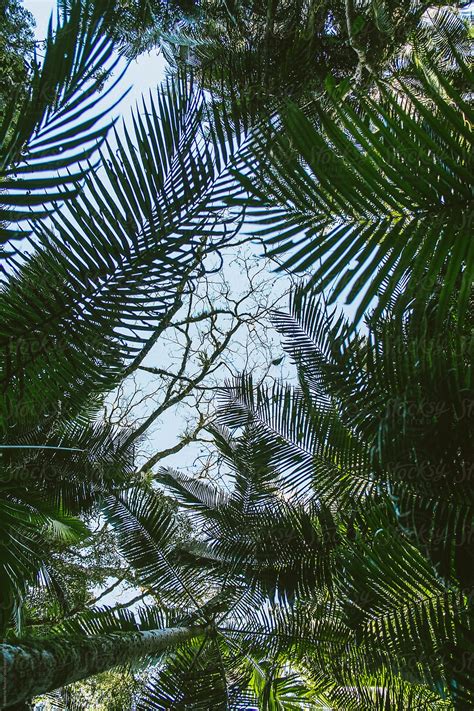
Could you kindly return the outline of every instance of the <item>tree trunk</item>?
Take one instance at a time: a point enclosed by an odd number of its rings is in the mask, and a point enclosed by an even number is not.
[[[85,637],[70,637],[42,640],[34,640],[18,644],[0,644],[0,709],[8,708],[22,701],[112,668],[158,652],[205,633],[205,628],[201,627],[188,628],[183,627],[141,632],[125,632]]]

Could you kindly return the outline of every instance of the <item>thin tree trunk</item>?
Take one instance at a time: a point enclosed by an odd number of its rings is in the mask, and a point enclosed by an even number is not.
[[[18,644],[0,644],[0,709],[8,708],[22,701],[120,665],[132,662],[147,655],[161,651],[195,637],[203,635],[207,629],[203,627],[184,627],[140,632],[124,632],[85,637],[69,637],[34,641]]]

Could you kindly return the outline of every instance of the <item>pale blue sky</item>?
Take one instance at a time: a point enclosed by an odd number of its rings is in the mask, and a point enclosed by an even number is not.
[[[142,55],[130,65],[126,74],[119,87],[114,90],[114,95],[110,95],[106,100],[109,105],[113,104],[125,88],[131,88],[129,93],[114,111],[116,115],[122,116],[126,121],[131,109],[143,94],[148,94],[149,89],[155,89],[161,82],[165,74],[165,61],[159,52],[155,50],[147,54]],[[178,413],[172,413],[168,411],[151,438],[151,445],[150,450],[160,451],[174,445],[178,434],[183,431],[185,423]],[[34,15],[36,22],[36,36],[38,40],[44,39],[50,17],[56,6],[55,0],[24,0],[24,6]],[[186,467],[191,464],[196,454],[196,447],[190,447],[171,458],[167,458],[166,463],[178,467]],[[161,367],[165,367],[163,351],[155,348],[147,359],[147,365],[154,366],[159,363]],[[239,288],[239,274],[231,269],[226,272],[226,279],[231,283],[233,291]],[[277,293],[282,293],[286,287],[286,280],[282,279],[276,286]],[[260,247],[248,245],[248,253],[260,253]],[[349,317],[355,311],[353,306],[346,306],[344,310]],[[241,368],[237,363],[233,363],[236,368]],[[280,355],[278,345],[276,355]]]
[[[155,50],[140,56],[137,60],[132,62],[120,84],[106,100],[107,104],[111,105],[125,89],[130,87],[129,93],[114,110],[115,114],[121,116],[126,120],[131,110],[143,94],[148,94],[149,89],[155,89],[161,82],[165,75],[165,61],[159,52]],[[174,445],[178,434],[183,431],[185,423],[179,415],[168,412],[161,425],[155,432],[151,439],[151,451],[155,446],[158,451]],[[49,19],[56,6],[55,0],[24,0],[24,6],[34,15],[36,22],[36,38],[41,41],[46,35]],[[167,464],[180,467],[185,467],[190,465],[196,453],[193,446],[188,452],[184,451],[170,459],[165,460]],[[147,360],[148,365],[155,365],[161,361],[160,366],[165,367],[163,360],[163,352],[154,349]],[[239,274],[230,270],[226,274],[226,278],[237,291],[239,285]],[[345,314],[350,317],[355,311],[354,305],[344,307]],[[282,293],[286,289],[281,280],[276,286],[278,293]],[[248,246],[248,253],[260,252],[259,246]],[[236,368],[241,367],[235,363]]]
[[[122,116],[126,122],[132,109],[141,97],[157,87],[165,77],[165,62],[162,56],[155,50],[140,56],[137,60],[132,62],[120,84],[106,100],[106,105],[112,105],[126,88],[131,88],[127,95],[114,110],[115,115]],[[184,431],[186,424],[183,413],[179,411],[168,411],[151,433],[149,451],[160,451],[176,444],[178,436]],[[49,19],[56,6],[55,0],[24,0],[24,6],[34,15],[36,22],[36,38],[41,41],[46,36]],[[168,458],[163,463],[177,467],[189,467],[198,453],[198,445],[189,446],[178,454]],[[164,346],[157,345],[147,358],[146,365],[151,366],[167,367],[167,358]],[[233,291],[238,292],[241,285],[239,271],[226,267],[225,277],[231,285]],[[140,384],[150,381],[150,376],[143,373],[139,375]],[[247,252],[260,252],[259,248],[249,245]],[[232,365],[239,369],[238,358]],[[151,403],[144,409],[150,411]],[[283,287],[278,289],[278,293],[282,293]],[[109,139],[113,144],[113,134]],[[223,372],[222,379],[227,376]]]
[[[126,120],[130,111],[143,94],[147,94],[150,89],[155,89],[161,82],[165,74],[165,63],[162,57],[156,50],[139,57],[136,61],[132,62],[121,84],[107,100],[107,104],[113,104],[125,88],[132,87],[128,94],[115,110],[115,114],[121,116]],[[172,446],[176,443],[177,437],[183,430],[186,423],[181,410],[176,411],[167,411],[150,438],[149,454]],[[24,0],[24,6],[34,15],[36,22],[36,36],[39,41],[45,38],[51,13],[56,7],[56,0]],[[199,450],[199,445],[191,445],[176,455],[159,463],[181,468],[190,467]],[[100,602],[106,604],[113,604],[125,601],[133,597],[133,592],[120,586]],[[166,355],[163,348],[155,347],[147,359],[147,365],[165,367]],[[239,274],[234,268],[234,272],[225,277],[233,281],[232,288],[238,289]],[[142,374],[140,381],[151,379],[146,374]],[[249,250],[258,251],[249,246]],[[151,403],[146,407],[150,411]]]
[[[143,93],[157,86],[162,80],[164,76],[165,62],[162,56],[157,51],[153,51],[148,54],[144,54],[137,60],[131,63],[123,86],[132,88],[118,110],[125,116],[128,108],[133,106]],[[36,37],[41,41],[46,35],[49,19],[56,6],[56,0],[23,0],[24,7],[34,15],[36,22]],[[117,89],[116,97],[120,91]]]

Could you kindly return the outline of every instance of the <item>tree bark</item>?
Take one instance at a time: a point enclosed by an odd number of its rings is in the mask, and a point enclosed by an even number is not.
[[[205,633],[206,627],[182,627],[140,632],[124,632],[94,636],[74,637],[30,641],[18,644],[0,643],[0,709],[9,708],[22,701],[107,670],[116,666],[132,662],[149,654],[153,654]]]

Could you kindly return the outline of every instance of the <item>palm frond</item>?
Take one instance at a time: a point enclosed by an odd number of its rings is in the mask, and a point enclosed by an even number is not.
[[[199,592],[198,575],[196,571],[191,572],[181,565],[176,551],[179,529],[171,507],[164,497],[152,491],[148,491],[135,487],[104,499],[103,514],[116,528],[122,553],[131,566],[138,572],[142,585],[156,592],[170,607],[181,603],[183,616],[185,608],[197,614],[201,613],[202,597],[205,587]],[[207,572],[201,571],[203,580]]]
[[[39,417],[46,406],[55,407],[65,391],[73,396],[91,392],[84,383],[93,380],[98,393],[110,390],[122,375],[126,361],[138,352],[179,295],[185,291],[191,275],[199,270],[208,242],[227,238],[229,226],[213,203],[217,193],[232,191],[232,181],[227,170],[241,139],[227,135],[223,121],[218,128],[205,129],[207,120],[217,126],[211,110],[207,112],[203,94],[183,80],[167,84],[154,102],[145,103],[133,116],[134,132],[117,139],[117,152],[110,147],[103,153],[104,173],[87,177],[83,193],[64,209],[36,227],[38,244],[33,254],[12,260],[2,297],[3,383],[10,388],[5,399],[6,418],[20,398],[28,402],[32,416]],[[40,372],[49,378],[48,387],[37,378]]]
[[[428,108],[404,85],[404,92],[415,110],[403,107],[380,86],[378,102],[365,97],[360,98],[362,116],[347,103],[332,99],[332,113],[315,104],[313,121],[293,104],[281,116],[284,131],[275,137],[269,152],[267,135],[261,142],[253,162],[258,161],[258,180],[242,171],[238,176],[247,191],[250,209],[257,227],[256,234],[265,239],[274,254],[286,255],[281,267],[303,272],[313,271],[312,282],[320,291],[333,284],[330,303],[343,294],[349,303],[356,301],[358,320],[377,296],[379,312],[383,309],[397,283],[407,278],[404,306],[413,298],[425,303],[436,282],[442,278],[439,300],[439,324],[446,315],[450,299],[455,296],[459,315],[466,314],[474,271],[470,240],[470,225],[472,221],[472,162],[470,125],[474,120],[472,108],[438,72],[439,90],[420,77],[433,106]]]
[[[157,481],[171,491],[175,500],[182,506],[190,509],[190,514],[200,510],[217,509],[221,506],[225,505],[228,498],[225,492],[209,484],[205,481],[196,479],[185,475],[176,470],[169,468],[161,468],[156,475]]]
[[[468,542],[473,523],[469,476],[462,475],[472,442],[459,418],[460,398],[471,390],[472,339],[470,318],[452,328],[459,315],[452,305],[441,333],[436,324],[435,294],[423,309],[414,304],[401,318],[397,308],[367,318],[367,335],[359,335],[319,299],[316,291],[302,285],[292,296],[289,313],[274,315],[287,349],[298,368],[299,389],[277,385],[254,388],[251,379],[243,377],[225,391],[217,418],[234,431],[234,442],[223,449],[243,482],[258,489],[249,452],[247,458],[239,456],[238,431],[251,432],[244,447],[266,453],[264,459],[284,495],[249,499],[259,503],[244,509],[231,506],[233,494],[222,509],[202,509],[198,517],[212,554],[203,557],[210,569],[247,580],[253,595],[244,595],[236,613],[246,620],[246,628],[232,628],[227,634],[243,639],[245,645],[258,644],[259,635],[272,634],[284,645],[272,647],[272,654],[284,650],[293,660],[301,653],[323,703],[344,709],[387,708],[387,704],[418,703],[421,708],[451,708],[472,693],[460,657],[470,654],[471,553]],[[311,497],[297,497],[299,478],[309,479],[316,493]],[[269,606],[275,600],[286,609],[280,637],[277,609]],[[334,414],[336,430],[327,427],[328,412]],[[293,647],[297,631],[308,640]],[[298,447],[307,453],[302,461]]]
[[[269,460],[279,486],[287,491],[305,496],[318,496],[328,500],[345,492],[354,496],[360,495],[373,484],[373,478],[368,467],[367,452],[363,441],[359,441],[355,433],[348,430],[334,405],[329,406],[325,393],[320,401],[318,394],[313,397],[303,391],[275,383],[269,390],[264,386],[254,388],[250,377],[243,377],[228,385],[221,395],[222,410],[218,420],[230,428],[254,426],[256,438],[261,442],[261,450]]]
[[[117,84],[118,78],[104,91],[98,92],[117,66],[117,60],[113,56],[114,44],[104,30],[104,18],[107,13],[107,3],[98,3],[94,0],[74,0],[65,14],[58,13],[56,26],[50,21],[41,68],[35,60],[29,91],[20,108],[14,100],[4,113],[0,125],[1,148],[0,155],[0,182],[2,189],[0,204],[1,241],[6,242],[27,236],[31,232],[23,226],[26,221],[35,221],[54,209],[54,203],[65,199],[77,193],[79,184],[88,172],[87,161],[91,158],[105,138],[112,122],[104,119],[110,108],[105,109],[104,99]]]
[[[183,709],[204,709],[208,708],[223,709],[228,708],[229,695],[226,676],[222,672],[221,652],[216,648],[218,642],[211,643],[207,639],[199,640],[172,655],[169,655],[163,668],[152,676],[147,685],[146,691],[138,705],[142,711],[163,710],[170,708]]]
[[[54,541],[69,544],[85,538],[90,533],[78,516],[93,509],[105,491],[120,489],[133,472],[133,454],[129,447],[123,447],[124,435],[109,427],[90,422],[70,421],[62,426],[37,428],[36,432],[25,433],[11,432],[10,436],[24,443],[37,435],[41,441],[62,445],[75,444],[80,447],[57,446],[7,449],[2,455],[2,470],[0,476],[0,506],[3,512],[1,525],[2,543],[0,550],[0,565],[2,584],[0,596],[3,615],[0,622],[3,628],[9,624],[16,608],[20,609],[28,585],[35,585],[39,579],[48,582],[50,576],[48,568],[51,545]],[[17,618],[16,625],[21,627],[21,618]],[[52,592],[58,591],[53,585]]]

